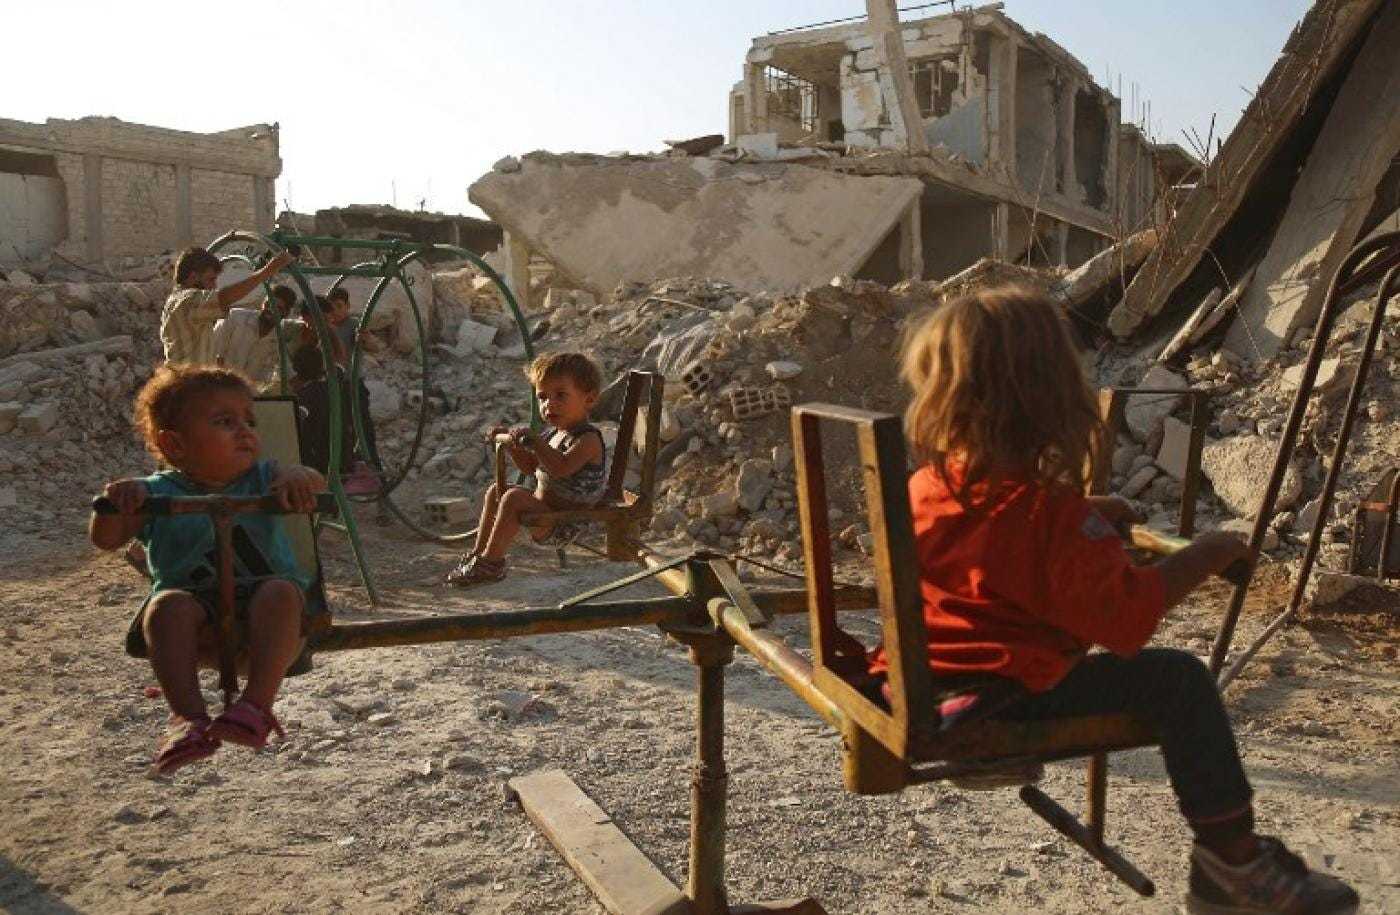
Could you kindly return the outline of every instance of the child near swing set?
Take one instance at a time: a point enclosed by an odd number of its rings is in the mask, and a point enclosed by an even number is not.
[[[300,628],[310,575],[298,566],[280,516],[240,514],[233,528],[236,578],[234,611],[247,628],[246,687],[234,703],[211,720],[199,686],[198,667],[216,665],[217,556],[211,519],[199,513],[144,517],[138,513],[149,496],[186,496],[217,493],[236,496],[277,495],[284,509],[300,512],[314,511],[316,493],[326,490],[323,476],[313,469],[258,459],[259,439],[253,412],[253,386],[243,374],[219,367],[169,363],[159,367],[137,396],[134,420],[147,446],[164,468],[151,476],[115,480],[102,491],[120,513],[91,516],[89,537],[97,547],[115,551],[134,537],[143,547],[152,585],[151,594],[133,619],[128,636],[128,650],[148,657],[170,710],[169,729],[155,756],[152,773],[161,776],[213,755],[224,741],[260,750],[272,731],[282,731],[271,709],[283,678],[304,647]]]
[[[939,309],[912,330],[905,343],[901,372],[914,391],[905,426],[922,463],[909,484],[925,607],[930,667],[936,678],[988,678],[1008,684],[991,715],[1011,722],[1127,712],[1150,721],[1159,731],[1169,779],[1193,837],[1187,906],[1192,913],[1314,915],[1355,912],[1360,897],[1341,880],[1308,869],[1280,840],[1256,833],[1251,794],[1225,708],[1209,672],[1196,656],[1176,649],[1144,647],[1166,613],[1212,575],[1251,555],[1246,545],[1225,533],[1206,534],[1174,556],[1144,567],[1132,565],[1116,527],[1137,519],[1126,501],[1082,495],[1090,457],[1104,445],[1102,422],[1061,316],[1044,296],[1012,287],[979,292]],[[147,544],[154,584],[153,597],[137,616],[177,727],[156,758],[160,773],[211,755],[223,740],[258,748],[277,724],[270,710],[282,677],[299,651],[299,623],[306,585],[277,517],[249,516],[247,538],[261,546],[265,574],[243,593],[250,645],[248,686],[234,707],[210,721],[198,688],[196,664],[209,653],[212,630],[212,529],[201,515],[146,520],[128,516],[93,516],[90,535],[97,546],[114,550],[135,534]],[[137,511],[148,493],[278,491],[287,507],[308,511],[325,481],[308,468],[276,469],[258,461],[249,385],[241,376],[218,369],[169,366],[159,371],[137,399],[137,421],[152,451],[174,468],[147,478],[110,483],[104,493],[125,512]],[[529,373],[554,431],[545,438],[519,433],[512,455],[522,468],[600,477],[605,461],[597,431],[584,426],[597,392],[597,369],[584,357],[568,354],[538,360]],[[464,559],[461,577],[472,582],[504,578],[504,553],[524,511],[551,506],[542,493],[511,490],[488,498],[482,518],[483,549]],[[884,675],[884,659],[879,649],[871,656],[871,673]]]
[[[1220,694],[1208,669],[1193,653],[1146,646],[1165,614],[1208,578],[1240,560],[1254,561],[1245,543],[1223,532],[1205,534],[1181,551],[1146,567],[1132,565],[1117,528],[1138,519],[1126,500],[1083,495],[1090,458],[1103,448],[1105,430],[1064,320],[1045,296],[1011,286],[972,294],[937,310],[908,333],[902,358],[902,375],[914,392],[904,422],[920,465],[909,484],[931,671],[949,696],[974,680],[980,685],[944,705],[944,720],[970,715],[1025,722],[1124,712],[1149,721],[1159,733],[1168,777],[1193,837],[1187,910],[1208,915],[1275,913],[1310,915],[1355,912],[1357,893],[1335,877],[1312,871],[1279,840],[1256,833],[1250,788]],[[870,673],[883,678],[886,660],[878,648],[870,657]]]

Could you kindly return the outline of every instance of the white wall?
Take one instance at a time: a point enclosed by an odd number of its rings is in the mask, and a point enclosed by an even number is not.
[[[0,264],[13,265],[24,261],[41,259],[67,235],[66,205],[63,181],[58,178],[0,172]]]

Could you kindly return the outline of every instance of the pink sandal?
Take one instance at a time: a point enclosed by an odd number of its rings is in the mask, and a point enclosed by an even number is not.
[[[189,719],[172,716],[170,731],[163,740],[151,767],[151,775],[161,777],[168,776],[185,766],[212,756],[220,748],[220,741],[209,734],[212,722],[206,714]]]
[[[217,741],[225,741],[258,750],[266,746],[269,732],[274,731],[281,737],[285,738],[285,733],[273,714],[245,699],[240,699],[214,719],[208,729],[209,736]]]

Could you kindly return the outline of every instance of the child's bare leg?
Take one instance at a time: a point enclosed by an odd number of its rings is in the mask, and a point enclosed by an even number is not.
[[[248,634],[249,675],[242,697],[267,711],[271,708],[287,669],[295,660],[301,649],[301,617],[303,606],[303,595],[297,586],[285,580],[271,580],[261,584],[253,594],[249,607]]]
[[[205,609],[191,594],[179,591],[165,591],[153,597],[144,614],[142,624],[151,664],[172,713],[182,718],[193,719],[207,715],[207,710],[199,685],[198,676],[199,636],[201,628],[208,624]]]
[[[521,526],[520,515],[532,511],[546,511],[549,507],[546,502],[528,490],[521,488],[512,488],[506,492],[500,503],[496,518],[485,546],[484,555],[487,559],[498,561],[503,559]]]
[[[495,522],[499,501],[499,496],[496,484],[492,483],[488,488],[484,496],[482,512],[472,552],[476,555],[480,555],[491,534]]]

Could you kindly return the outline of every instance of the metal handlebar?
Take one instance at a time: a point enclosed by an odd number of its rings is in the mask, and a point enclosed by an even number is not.
[[[183,514],[231,515],[244,514],[260,514],[281,515],[298,513],[282,507],[278,496],[269,494],[261,496],[233,496],[215,495],[193,496],[149,496],[136,512],[130,514],[131,517],[150,517]],[[103,496],[92,499],[92,512],[102,516],[123,514],[112,501]],[[337,511],[334,495],[327,492],[316,494],[316,512],[329,514]]]

